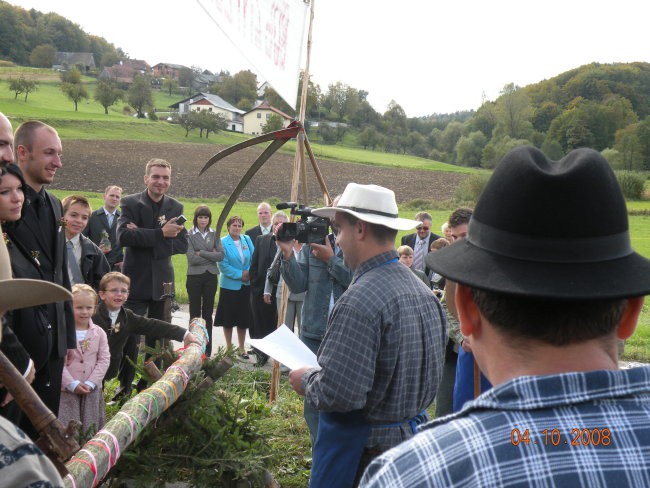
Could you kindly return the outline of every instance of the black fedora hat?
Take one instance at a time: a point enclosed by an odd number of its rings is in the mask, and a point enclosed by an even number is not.
[[[543,298],[573,300],[634,297],[650,294],[650,262],[632,250],[625,201],[615,176],[606,160],[596,151],[584,148],[575,150],[559,161],[550,161],[538,148],[520,147],[507,154],[498,165],[478,201],[468,228],[467,239],[433,253],[428,263],[432,269],[449,279],[478,289]]]

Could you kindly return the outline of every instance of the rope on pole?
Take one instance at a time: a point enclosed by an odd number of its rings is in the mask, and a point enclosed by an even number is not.
[[[97,486],[106,476],[119,459],[121,452],[134,442],[145,427],[160,416],[166,410],[183,394],[190,380],[201,368],[208,338],[204,320],[200,318],[193,318],[188,328],[200,342],[191,344],[182,350],[180,357],[168,368],[163,376],[151,386],[125,403],[120,411],[65,464],[70,473],[64,479],[65,488],[89,488]]]

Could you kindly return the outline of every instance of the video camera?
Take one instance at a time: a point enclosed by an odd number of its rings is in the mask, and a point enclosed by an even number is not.
[[[330,223],[329,219],[316,216],[311,213],[313,209],[310,207],[306,207],[295,202],[286,202],[275,205],[278,210],[290,209],[290,214],[300,216],[299,220],[293,223],[289,222],[283,223],[275,238],[281,241],[290,241],[294,239],[301,243],[311,243],[324,244],[329,231]]]

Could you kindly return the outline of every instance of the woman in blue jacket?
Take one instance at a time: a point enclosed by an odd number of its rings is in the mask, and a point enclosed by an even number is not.
[[[218,263],[221,277],[219,300],[215,317],[215,325],[223,327],[226,343],[229,348],[232,344],[232,328],[237,326],[237,335],[239,350],[239,356],[243,359],[248,359],[244,346],[246,331],[249,327],[252,320],[250,305],[250,283],[249,270],[254,247],[250,237],[242,233],[244,222],[240,216],[231,216],[227,222],[228,235],[221,238],[222,247],[225,254],[224,259]]]

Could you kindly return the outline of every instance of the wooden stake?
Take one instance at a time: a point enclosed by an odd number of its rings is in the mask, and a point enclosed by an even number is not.
[[[293,167],[291,191],[290,201],[297,201],[299,180],[302,180],[303,198],[303,204],[308,205],[308,193],[306,177],[306,168],[304,158],[304,146],[305,136],[302,130],[297,137],[297,144]],[[309,71],[312,37],[312,32],[314,12],[314,0],[310,1],[310,14],[307,44],[306,65],[303,74],[303,80],[299,110],[298,115],[298,120],[304,125],[306,110],[306,106],[309,83]],[[269,402],[274,403],[277,399],[277,394],[279,386],[280,372],[280,364],[274,360],[273,362],[272,379],[269,394]],[[278,328],[283,323],[287,305],[288,297],[288,290],[286,284],[283,284],[283,289],[280,308],[279,306],[277,324]],[[296,220],[293,215],[291,221]]]

